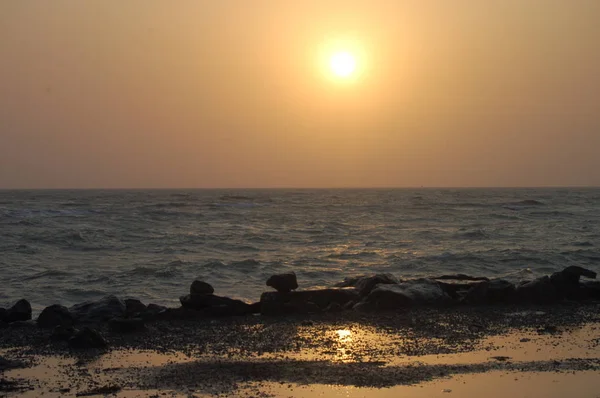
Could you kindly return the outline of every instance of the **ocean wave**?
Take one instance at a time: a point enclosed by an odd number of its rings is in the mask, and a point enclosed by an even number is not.
[[[20,278],[24,281],[30,281],[40,279],[61,279],[73,276],[73,274],[69,272],[60,270],[44,270],[30,276]]]
[[[48,300],[81,301],[82,297],[68,293],[67,289],[75,287],[97,292],[82,299],[97,298],[103,292],[121,295],[155,295],[159,301],[172,303],[174,287],[183,292],[194,277],[205,277],[223,295],[241,294],[255,301],[263,290],[266,277],[292,269],[297,272],[302,286],[327,285],[357,273],[387,272],[404,277],[421,277],[429,274],[460,273],[492,277],[529,267],[535,274],[553,272],[567,265],[581,265],[597,272],[600,265],[600,201],[600,190],[483,190],[299,190],[183,191],[35,192],[0,192],[0,239],[0,278],[11,282],[2,292],[16,299],[25,291],[38,304],[54,304]],[[65,271],[68,275],[43,274],[44,270]]]
[[[574,215],[573,213],[565,211],[553,210],[554,211],[547,210],[549,211],[534,211],[527,213],[531,216],[555,217],[569,217]]]
[[[246,251],[257,252],[262,250],[256,246],[240,244],[224,242],[220,242],[213,245],[217,249],[238,252],[244,252]]]
[[[378,257],[381,253],[374,251],[360,251],[358,252],[350,252],[332,253],[326,256],[329,258],[340,259],[344,260],[345,259],[365,259],[369,258]]]
[[[468,231],[457,233],[456,237],[460,239],[473,240],[482,240],[489,239],[490,237],[485,231],[481,229],[477,229],[477,230]]]
[[[588,241],[583,241],[581,242],[576,242],[572,244],[573,246],[584,247],[593,247],[594,245],[594,244]]]
[[[225,201],[237,201],[242,200],[247,201],[251,201],[254,199],[253,198],[248,196],[242,195],[223,195],[218,199]]]
[[[527,199],[525,200],[524,200],[513,202],[508,203],[507,205],[512,206],[543,206],[547,205],[543,202],[538,200],[531,199]]]
[[[19,253],[26,254],[35,254],[40,252],[41,251],[37,248],[26,244],[20,244],[14,248],[14,251]],[[1,251],[6,251],[4,250],[0,250]]]
[[[210,204],[210,207],[215,208],[224,208],[222,207],[228,208],[226,207],[233,208],[252,208],[261,206],[260,204],[251,202],[243,202],[239,203],[214,203]]]
[[[158,208],[156,209],[171,208],[178,208],[187,207],[191,205],[191,203],[178,201],[174,201],[176,202],[164,202],[156,203],[144,206],[143,209],[153,209]]]
[[[261,265],[261,261],[254,259],[246,259],[244,260],[231,262],[229,265],[233,267],[240,268],[251,269]]]
[[[586,249],[576,249],[578,250],[564,251],[560,253],[560,254],[568,258],[577,258],[585,260],[591,262],[595,263],[600,262],[600,255],[597,251]]]
[[[87,287],[70,287],[65,289],[64,291],[67,295],[75,297],[79,299],[91,299],[100,298],[105,296],[109,293],[106,289],[102,289]]]
[[[99,213],[99,210],[89,209],[68,210],[50,209],[17,209],[19,210],[9,209],[4,211],[2,215],[9,218],[44,218],[67,217],[80,217],[87,216]]]
[[[176,267],[171,265],[167,265],[166,267],[160,268],[155,268],[143,266],[136,267],[133,269],[124,272],[123,276],[128,277],[147,277],[170,278],[179,275],[180,271]]]

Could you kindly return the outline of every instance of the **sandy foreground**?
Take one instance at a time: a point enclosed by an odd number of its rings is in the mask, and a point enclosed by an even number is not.
[[[103,351],[72,351],[65,344],[49,341],[49,332],[31,327],[11,328],[0,331],[0,355],[8,360],[21,362],[21,367],[0,371],[0,397],[71,397],[75,396],[172,397],[236,396],[247,397],[476,397],[539,397],[600,398],[600,304],[566,305],[550,307],[517,307],[431,310],[419,309],[403,313],[371,314],[346,313],[283,318],[272,318],[256,316],[221,319],[198,319],[159,321],[147,325],[147,330],[129,335],[115,334],[100,328],[111,348]]]

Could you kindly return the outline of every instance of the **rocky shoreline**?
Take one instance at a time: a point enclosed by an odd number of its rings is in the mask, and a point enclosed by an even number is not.
[[[258,302],[249,304],[243,301],[215,295],[213,287],[205,281],[192,281],[189,294],[180,297],[181,307],[169,308],[154,304],[146,305],[136,299],[122,300],[114,296],[108,296],[100,300],[81,303],[68,308],[58,304],[47,306],[33,322],[31,304],[25,299],[21,299],[8,309],[0,308],[0,330],[13,329],[27,330],[33,327],[51,331],[50,339],[54,341],[65,341],[73,349],[106,348],[108,344],[98,330],[104,327],[115,333],[133,333],[145,330],[148,322],[168,320],[203,319],[257,315],[268,317],[350,312],[367,313],[385,313],[403,311],[414,308],[466,308],[483,306],[514,305],[549,305],[559,303],[595,303],[600,301],[600,281],[583,279],[596,279],[596,273],[578,266],[570,266],[559,272],[517,285],[501,279],[491,279],[458,274],[425,279],[401,280],[389,274],[381,274],[349,278],[331,288],[315,290],[299,290],[295,273],[273,275],[265,283],[276,291],[264,292]]]
[[[0,334],[0,394],[42,394],[49,396],[86,396],[112,394],[127,396],[191,396],[191,390],[210,395],[229,394],[236,396],[249,386],[248,396],[264,395],[264,382],[276,389],[281,382],[297,385],[326,384],[372,388],[411,385],[456,375],[501,371],[514,372],[564,372],[585,375],[600,371],[599,344],[600,304],[598,282],[579,279],[596,277],[593,272],[577,267],[569,267],[550,276],[519,285],[513,285],[505,281],[459,275],[447,275],[431,279],[399,280],[390,275],[374,275],[348,279],[329,289],[299,290],[295,274],[273,275],[266,284],[275,290],[263,293],[259,302],[251,304],[217,295],[211,285],[203,281],[194,281],[178,308],[168,308],[131,299],[123,300],[113,296],[72,306],[53,305],[45,308],[34,321],[29,303],[22,299],[3,313]],[[502,338],[509,333],[516,344],[531,344],[527,349],[517,348],[501,355],[488,351],[507,345]],[[451,357],[440,363],[439,355]],[[545,355],[555,347],[552,358]]]

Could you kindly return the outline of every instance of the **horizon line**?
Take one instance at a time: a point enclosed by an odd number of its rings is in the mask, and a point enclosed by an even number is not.
[[[6,188],[0,187],[0,191],[77,191],[110,190],[115,191],[170,190],[365,190],[420,189],[595,189],[600,188],[600,185],[542,185],[538,186],[533,185],[529,186],[369,186],[363,187],[359,186],[337,187],[298,187],[292,186],[270,187],[226,187],[142,187],[86,187],[82,188],[70,187],[50,188],[46,187],[36,188]]]

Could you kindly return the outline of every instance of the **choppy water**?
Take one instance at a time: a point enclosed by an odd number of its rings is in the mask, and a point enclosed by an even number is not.
[[[378,272],[390,272],[400,277],[427,276],[458,272],[490,276],[510,274],[516,277],[531,277],[552,272],[568,265],[581,265],[599,272],[600,264],[600,189],[392,189],[388,190],[272,190],[0,191],[0,305],[24,297],[30,299],[35,309],[54,303],[72,304],[111,293],[123,297],[136,297],[145,301],[172,305],[196,277],[215,285],[218,294],[250,300],[258,299],[268,275],[289,270],[296,271],[301,287],[328,286],[350,275]]]

